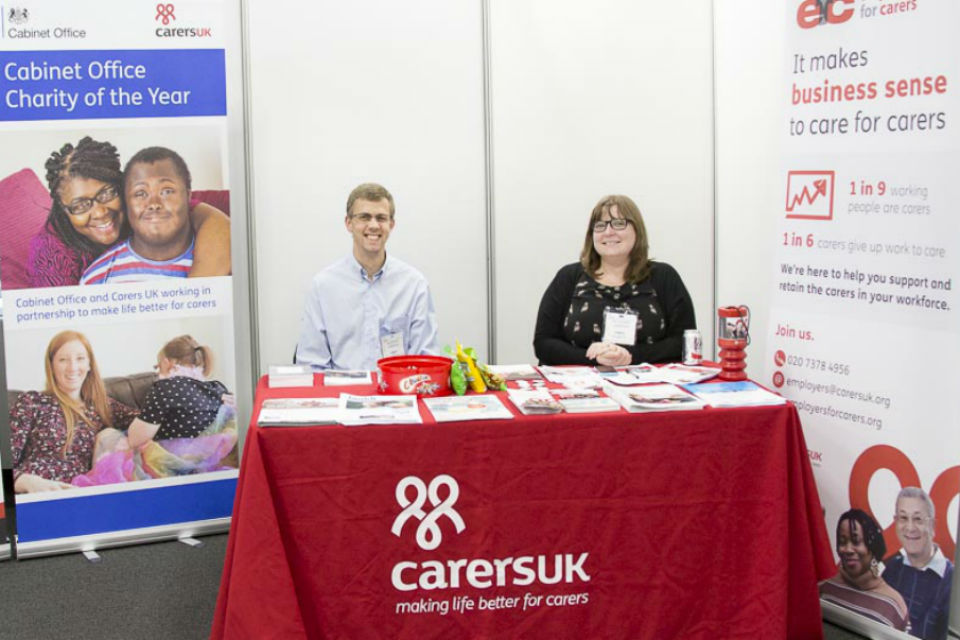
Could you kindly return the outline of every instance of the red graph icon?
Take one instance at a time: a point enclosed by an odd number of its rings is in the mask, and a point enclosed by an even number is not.
[[[786,195],[786,218],[803,219],[831,220],[833,216],[834,187],[835,175],[834,171],[788,171]]]

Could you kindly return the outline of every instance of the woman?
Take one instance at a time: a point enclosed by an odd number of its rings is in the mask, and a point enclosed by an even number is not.
[[[31,240],[28,262],[28,275],[31,287],[67,286],[76,285],[87,266],[106,249],[129,235],[122,197],[123,178],[117,148],[108,142],[99,142],[85,136],[76,146],[69,143],[51,154],[46,163],[46,175],[52,203],[45,225]],[[223,212],[209,205],[191,201],[190,218],[197,237],[194,263],[189,275],[193,277],[230,274],[230,233],[229,220]]]
[[[909,619],[907,607],[901,595],[882,579],[880,559],[884,557],[886,548],[881,528],[872,517],[860,509],[851,509],[841,515],[837,526],[836,537],[837,553],[840,559],[838,574],[820,584],[820,594],[822,599],[854,611],[874,620],[902,631],[909,631]]]
[[[11,411],[10,427],[14,462],[14,487],[16,492],[23,493],[71,488],[70,480],[91,468],[93,451],[98,432],[107,427],[126,428],[136,415],[136,411],[108,397],[89,343],[84,334],[68,330],[54,335],[47,348],[45,362],[46,392],[29,391],[21,394]]]
[[[552,365],[571,364],[621,366],[640,363],[679,360],[681,356],[683,331],[696,328],[692,301],[679,275],[669,264],[649,260],[647,235],[639,209],[631,199],[621,194],[604,197],[593,209],[585,237],[580,262],[565,266],[557,274],[543,295],[538,314],[534,340],[535,352],[541,364]]]

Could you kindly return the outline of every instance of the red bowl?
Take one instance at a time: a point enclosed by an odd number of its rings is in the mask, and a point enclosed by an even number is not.
[[[379,378],[379,389],[381,394],[415,394],[419,396],[443,396],[452,394],[450,383],[450,372],[453,361],[449,358],[441,356],[420,355],[412,356],[405,355],[385,358],[378,360]]]

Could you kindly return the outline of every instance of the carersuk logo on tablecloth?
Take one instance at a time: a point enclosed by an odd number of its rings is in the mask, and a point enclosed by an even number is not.
[[[391,585],[399,591],[458,589],[467,586],[477,589],[488,589],[494,587],[569,584],[590,582],[590,577],[584,566],[589,557],[588,551],[579,553],[525,554],[514,553],[506,557],[408,560],[396,563],[391,570]],[[394,518],[390,531],[393,535],[402,538],[407,523],[412,519],[419,522],[415,534],[416,543],[423,551],[433,551],[439,547],[444,537],[439,522],[444,519],[452,523],[458,536],[466,530],[464,520],[454,507],[460,496],[459,484],[451,475],[441,473],[428,482],[412,474],[401,479],[395,487],[395,498],[402,511]],[[588,598],[578,599],[575,603],[585,603]],[[428,512],[424,507],[429,503],[432,507]]]
[[[442,541],[442,532],[438,523],[439,518],[447,518],[452,522],[458,535],[465,530],[465,524],[461,516],[453,507],[459,496],[459,485],[453,477],[443,474],[432,479],[428,486],[420,477],[410,475],[398,481],[395,492],[397,502],[402,509],[395,519],[391,528],[393,535],[400,537],[407,521],[413,518],[419,521],[415,537],[417,543],[422,549],[430,551],[436,549]],[[428,499],[433,508],[428,514],[423,508]],[[411,501],[407,495],[409,488],[415,489],[415,496]],[[446,488],[446,498],[440,499],[440,488]]]

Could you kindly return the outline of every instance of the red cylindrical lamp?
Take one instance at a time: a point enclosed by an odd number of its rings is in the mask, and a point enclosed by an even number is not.
[[[722,370],[718,376],[721,380],[734,381],[747,380],[745,347],[749,344],[749,308],[745,306],[718,307],[718,318],[717,341],[719,348],[718,356]]]

